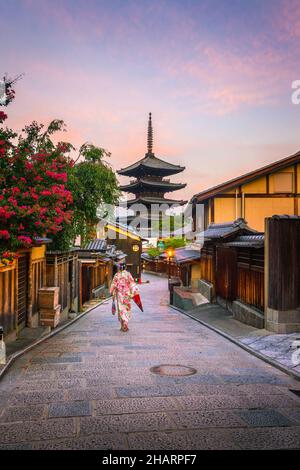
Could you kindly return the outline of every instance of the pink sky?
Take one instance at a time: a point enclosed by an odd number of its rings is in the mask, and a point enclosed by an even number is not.
[[[196,192],[299,150],[300,107],[291,103],[291,82],[300,78],[299,60],[300,4],[297,0],[234,1],[212,0],[154,0],[150,2],[125,0],[100,1],[92,0],[12,0],[8,2],[0,0],[2,13],[0,21],[2,72],[13,76],[24,71],[25,77],[16,85],[17,99],[8,109],[9,124],[20,129],[33,119],[46,123],[55,118],[63,118],[67,124],[68,132],[63,136],[77,146],[86,141],[90,141],[112,152],[111,164],[116,169],[123,167],[142,157],[146,150],[146,129],[149,110],[153,113],[154,139],[154,151],[158,157],[186,166],[186,172],[173,177],[174,181],[188,182],[187,188],[177,193],[176,197],[189,198]]]

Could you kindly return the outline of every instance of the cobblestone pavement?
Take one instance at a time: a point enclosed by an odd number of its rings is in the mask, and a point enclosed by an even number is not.
[[[110,303],[102,305],[62,332],[38,346],[18,360],[0,383],[0,449],[202,449],[271,449],[300,448],[300,398],[290,390],[300,390],[300,383],[258,359],[191,319],[169,308],[167,304],[167,280],[148,275],[150,283],[140,286],[145,309],[144,314],[135,309],[128,334],[121,332],[116,318],[112,317]],[[162,364],[180,365],[195,368],[197,373],[187,376],[156,375],[149,369]]]

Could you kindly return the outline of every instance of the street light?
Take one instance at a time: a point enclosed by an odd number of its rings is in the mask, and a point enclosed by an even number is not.
[[[171,258],[173,258],[175,254],[175,252],[174,248],[170,247],[166,250],[166,252],[168,259],[168,277],[169,281],[171,279],[170,272],[170,264]]]

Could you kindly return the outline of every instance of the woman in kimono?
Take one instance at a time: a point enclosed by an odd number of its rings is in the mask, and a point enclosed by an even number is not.
[[[110,288],[110,292],[112,296],[118,312],[118,319],[121,324],[121,331],[126,332],[128,331],[128,322],[131,317],[131,298],[138,293],[138,289],[136,284],[132,276],[126,269],[126,265],[123,264],[119,266],[118,272],[117,272],[114,277]],[[114,313],[114,306],[113,308],[113,315]]]

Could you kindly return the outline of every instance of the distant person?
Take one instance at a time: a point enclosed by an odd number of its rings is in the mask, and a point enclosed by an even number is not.
[[[112,313],[118,312],[118,319],[121,324],[121,331],[126,332],[129,330],[128,323],[131,318],[131,300],[138,292],[138,288],[130,272],[126,271],[126,265],[127,264],[123,263],[118,266],[118,270],[114,277],[110,288],[110,292],[113,297],[113,302]]]

